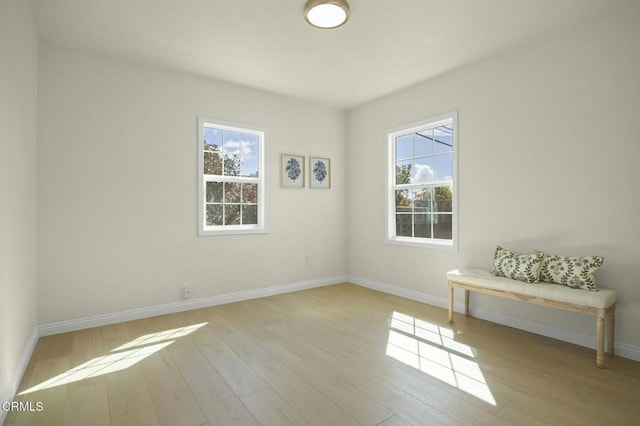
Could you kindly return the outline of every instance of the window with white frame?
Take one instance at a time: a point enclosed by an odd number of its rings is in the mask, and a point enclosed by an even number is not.
[[[204,118],[199,118],[199,235],[236,234],[266,232],[265,213],[264,156],[265,130],[248,126],[230,124]]]
[[[456,155],[457,148],[456,131],[457,114],[453,113],[442,117],[388,132],[387,215],[387,241],[393,243],[456,248],[457,244],[457,224]]]

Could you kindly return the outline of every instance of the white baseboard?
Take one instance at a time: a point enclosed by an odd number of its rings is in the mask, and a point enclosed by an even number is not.
[[[640,361],[640,347],[638,346],[620,342],[616,342],[614,346],[615,355],[625,358],[637,361]]]
[[[242,301],[302,290],[340,283],[347,281],[347,276],[335,276],[307,281],[239,292],[160,305],[82,318],[38,325],[39,336],[46,336],[84,329],[151,317],[218,305]]]
[[[0,395],[0,403],[5,402],[11,402],[14,398],[35,348],[39,336],[37,327],[34,328],[24,348],[16,368],[8,384]],[[7,416],[8,412],[0,408],[0,425],[2,425]]]
[[[537,334],[593,349],[596,349],[596,336],[590,334],[569,330],[561,327],[550,325],[505,314],[481,308],[473,308],[469,311],[471,316]],[[448,310],[448,300],[423,293],[365,279],[358,277],[348,276],[348,282],[364,287],[443,308]],[[615,355],[640,362],[640,346],[633,345],[616,341],[614,349]],[[454,301],[454,312],[464,313],[464,303]]]

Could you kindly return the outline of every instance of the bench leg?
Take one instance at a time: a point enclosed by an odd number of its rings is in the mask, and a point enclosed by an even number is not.
[[[603,309],[598,312],[597,317],[597,345],[596,360],[596,364],[598,368],[604,368],[605,356],[604,358],[605,340],[605,310]]]
[[[606,310],[606,323],[607,331],[606,329],[607,337],[606,346],[605,351],[607,355],[614,355],[614,345],[615,339],[614,341],[615,325],[615,309],[616,305],[614,304]]]
[[[453,307],[454,293],[454,289],[453,285],[449,282],[449,286],[448,313],[448,321],[449,323],[453,323]]]
[[[465,316],[468,317],[469,317],[469,297],[470,291],[466,289],[465,290]]]

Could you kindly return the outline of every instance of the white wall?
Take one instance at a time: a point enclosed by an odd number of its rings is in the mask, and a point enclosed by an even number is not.
[[[36,132],[38,47],[37,34],[26,2],[19,0],[1,0],[0,5],[0,402],[12,397],[19,378],[14,374],[21,369],[22,356],[36,325]],[[0,410],[0,424],[4,413]]]
[[[620,13],[599,19],[477,63],[355,109],[348,114],[348,158],[347,169],[349,221],[349,276],[419,292],[442,299],[447,298],[446,270],[463,267],[489,268],[496,243],[525,252],[538,249],[565,255],[603,255],[606,261],[597,275],[600,285],[619,291],[617,341],[640,347],[639,227],[640,141],[640,25],[640,8],[637,4]],[[459,248],[458,252],[388,245],[384,244],[384,131],[455,110],[459,111]],[[583,333],[595,334],[594,318],[490,297],[474,296],[474,306]]]
[[[344,161],[345,155],[345,113],[335,109],[155,67],[122,62],[42,44],[40,62],[38,211],[39,227],[38,321],[42,324],[182,301],[182,285],[193,284],[193,299],[346,275],[346,234]],[[200,115],[225,121],[245,123],[267,128],[268,234],[215,237],[197,237],[197,119]],[[296,190],[280,188],[280,154],[286,152],[332,157],[332,190]],[[306,266],[305,257],[311,255],[311,264]]]

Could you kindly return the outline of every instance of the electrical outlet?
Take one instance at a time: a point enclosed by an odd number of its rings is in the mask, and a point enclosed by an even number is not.
[[[190,285],[185,285],[183,291],[184,289],[184,299],[188,299],[191,297],[193,290],[192,286]]]

